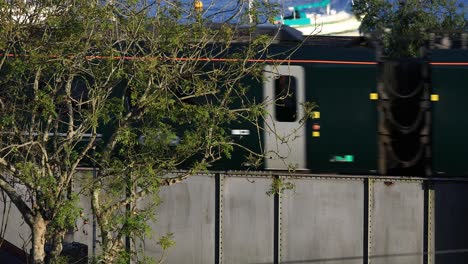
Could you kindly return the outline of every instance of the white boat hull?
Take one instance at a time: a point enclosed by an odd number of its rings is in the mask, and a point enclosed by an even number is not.
[[[310,20],[310,24],[304,25],[290,25],[300,31],[305,35],[322,35],[345,36],[360,36],[359,29],[361,22],[357,20],[354,15],[346,12],[337,12],[339,13],[328,15],[322,15],[308,14],[307,16]]]

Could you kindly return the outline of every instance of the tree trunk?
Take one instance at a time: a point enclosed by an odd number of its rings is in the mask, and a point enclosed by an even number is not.
[[[37,212],[36,216],[34,216],[34,222],[32,228],[32,246],[31,253],[32,263],[35,264],[43,264],[45,260],[45,237],[47,229],[47,224],[46,222],[41,215]]]
[[[120,245],[123,243],[119,243],[117,246],[113,245],[109,247],[105,248],[103,248],[103,252],[101,258],[100,258],[103,263],[114,263],[119,259],[120,253],[122,253],[124,250],[122,246]]]
[[[52,233],[51,246],[51,250],[48,255],[46,259],[46,263],[53,263],[60,255],[63,249],[63,239],[65,235],[66,232],[63,230],[56,230],[53,235]]]
[[[112,263],[116,261],[119,255],[119,254],[123,249],[123,243],[119,240],[114,240],[108,231],[105,231],[101,233],[102,237],[102,248],[103,254],[102,252],[101,260],[105,263]]]
[[[92,191],[92,203],[93,211],[96,216],[97,222],[100,228],[101,234],[101,242],[102,254],[100,257],[100,263],[114,263],[123,247],[123,243],[118,239],[114,240],[110,231],[108,227],[108,222],[111,215],[102,211],[101,205],[99,202],[99,196],[101,190],[99,186],[95,186]]]

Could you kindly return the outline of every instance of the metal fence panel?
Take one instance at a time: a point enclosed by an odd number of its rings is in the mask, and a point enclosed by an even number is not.
[[[162,187],[160,194],[162,203],[157,209],[157,221],[150,224],[153,229],[153,235],[136,243],[136,248],[143,247],[145,255],[158,259],[162,254],[156,240],[162,235],[173,232],[176,244],[165,257],[165,263],[215,263],[218,256],[221,263],[274,263],[276,242],[278,238],[280,263],[358,264],[415,264],[424,262],[424,248],[431,252],[427,263],[433,263],[433,252],[435,240],[435,263],[464,263],[468,250],[466,235],[468,216],[467,203],[463,203],[468,197],[468,184],[464,182],[437,180],[427,183],[432,189],[425,194],[422,179],[412,179],[344,177],[302,176],[280,178],[295,185],[294,190],[287,190],[280,195],[279,204],[275,196],[268,196],[267,192],[272,186],[272,177],[256,175],[222,175],[219,180],[212,175],[196,175],[169,187]],[[92,256],[93,236],[99,239],[99,228],[93,233],[92,213],[89,198],[85,194],[79,197],[84,216],[79,218],[72,239],[88,245],[88,252]],[[23,241],[29,239],[29,229],[24,223],[16,208],[12,206],[5,238],[18,247],[22,247]],[[75,181],[73,191],[80,191],[80,181]],[[91,173],[82,173],[81,177],[91,177]],[[279,229],[275,230],[275,221],[279,221]],[[364,254],[370,256],[367,260],[363,258]],[[0,210],[5,205],[0,202]]]
[[[382,181],[374,181],[372,190],[370,192],[371,213],[369,213],[370,221],[369,225],[370,235],[369,243],[371,248],[369,252],[371,264],[415,264],[423,262],[424,224],[424,191],[422,186],[422,182]]]
[[[195,175],[181,182],[168,187],[162,187],[160,193],[162,203],[157,210],[156,222],[151,224],[153,229],[153,234],[151,238],[145,239],[144,244],[145,255],[158,259],[161,255],[161,250],[157,243],[159,237],[168,233],[173,233],[176,244],[167,251],[166,263],[184,263],[205,264],[214,262],[215,200],[215,185],[214,177],[205,175],[201,176]]]
[[[445,264],[451,264],[466,263],[468,258],[468,240],[467,236],[468,232],[468,183],[436,183],[434,187],[435,191],[435,233],[436,263]]]
[[[31,246],[31,230],[24,220],[21,214],[15,205],[10,200],[5,192],[0,191],[0,221],[1,225],[0,240],[4,239],[18,248],[23,249],[27,253],[29,253]]]
[[[76,221],[76,228],[72,238],[73,242],[78,242],[84,244],[88,246],[88,257],[90,258],[94,255],[98,255],[102,253],[99,244],[95,240],[93,244],[93,239],[98,239],[99,229],[95,220],[91,204],[91,197],[88,191],[82,193],[83,183],[89,182],[89,178],[93,178],[93,172],[91,171],[78,173],[72,185],[72,190],[76,193],[80,193],[79,198],[78,205],[81,209],[81,213],[80,217]]]
[[[273,257],[273,197],[266,194],[272,182],[272,178],[223,177],[221,191],[222,195],[221,232],[222,263],[230,264],[235,263],[273,263]]]
[[[281,257],[282,263],[352,264],[363,263],[363,198],[363,182],[359,180],[347,180],[289,179],[285,181],[292,181],[295,185],[294,190],[285,192],[282,197],[281,208]]]

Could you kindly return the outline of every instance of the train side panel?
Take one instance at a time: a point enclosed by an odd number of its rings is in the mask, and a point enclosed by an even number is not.
[[[308,166],[311,172],[318,173],[371,174],[375,174],[377,170],[377,115],[375,98],[371,95],[376,89],[376,69],[375,65],[329,64],[315,64],[307,67],[307,100],[316,102],[318,106],[319,118],[307,121],[307,144]]]
[[[370,95],[376,91],[377,77],[376,73],[375,52],[371,49],[360,47],[319,47],[312,45],[305,45],[296,51],[289,59],[287,63],[283,63],[277,71],[276,82],[269,80],[264,88],[264,99],[270,99],[276,93],[270,90],[281,89],[281,80],[288,84],[290,92],[295,99],[296,108],[301,109],[304,102],[314,103],[318,106],[314,110],[314,119],[307,119],[305,127],[298,129],[298,120],[303,117],[302,111],[285,111],[287,113],[299,113],[295,119],[292,115],[277,116],[278,111],[284,111],[284,106],[274,106],[267,108],[273,121],[265,122],[267,127],[281,128],[280,135],[291,135],[295,132],[299,138],[287,144],[277,143],[281,140],[268,140],[268,134],[264,141],[266,149],[283,148],[282,153],[289,153],[289,156],[281,157],[284,161],[281,168],[281,161],[277,162],[270,160],[276,158],[267,156],[265,163],[266,169],[285,170],[291,166],[314,173],[373,174],[377,173],[377,118],[376,101]],[[302,68],[303,74],[297,75],[298,68]],[[301,166],[305,154],[306,166]],[[304,101],[301,95],[305,92],[306,96]],[[284,104],[285,100],[280,100],[279,105]],[[274,142],[275,146],[268,146]],[[298,145],[297,141],[304,142]]]
[[[433,121],[432,126],[432,168],[434,176],[464,176],[468,175],[468,119],[466,115],[468,111],[468,67],[466,63],[468,59],[468,50],[435,50],[432,55],[432,87],[433,93],[432,110]]]

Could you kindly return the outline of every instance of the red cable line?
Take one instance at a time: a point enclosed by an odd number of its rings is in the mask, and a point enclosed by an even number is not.
[[[468,66],[468,62],[430,62],[430,65],[437,66]]]
[[[374,61],[357,61],[335,60],[319,60],[297,59],[247,59],[248,62],[255,62],[278,63],[293,63],[316,64],[328,64],[351,65],[377,65],[378,63]],[[102,56],[99,55],[95,56],[84,56],[88,60],[98,59],[129,60],[154,60],[158,59],[162,60],[185,61],[195,61],[218,62],[236,62],[241,61],[241,59],[219,58],[186,58],[182,57],[178,58],[157,58],[153,57],[149,58],[145,58],[129,56]],[[431,62],[428,64],[435,66],[468,66],[468,62]],[[0,57],[4,56],[11,57],[23,56],[25,55],[5,54],[0,54]],[[56,58],[59,56],[49,56],[52,58]]]
[[[370,61],[358,61],[326,60],[317,60],[295,59],[247,59],[248,62],[255,62],[278,63],[303,63],[326,64],[334,64],[357,65],[375,65],[378,63]],[[241,59],[221,58],[186,58],[182,57],[178,58],[157,58],[153,57],[149,58],[143,58],[128,56],[102,56],[99,55],[95,56],[85,56],[86,60],[99,59],[110,59],[117,60],[121,59],[128,60],[136,60],[140,59],[145,60],[153,60],[158,59],[162,60],[185,61],[196,61],[219,62],[236,62],[241,61]],[[15,57],[25,56],[24,55],[6,54],[0,54],[0,56]],[[55,58],[58,56],[50,56]]]

